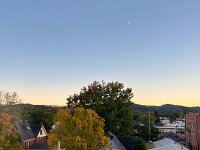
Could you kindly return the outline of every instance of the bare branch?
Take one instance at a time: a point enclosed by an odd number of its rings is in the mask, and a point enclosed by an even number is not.
[[[22,103],[22,100],[21,100],[16,92],[6,92],[0,91],[0,105],[13,105],[17,104]]]

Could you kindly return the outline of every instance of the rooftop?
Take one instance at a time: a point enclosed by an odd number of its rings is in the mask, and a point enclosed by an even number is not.
[[[152,150],[190,150],[179,143],[172,140],[168,138],[166,138],[164,139],[159,141],[153,142],[153,144],[155,148],[151,149]]]

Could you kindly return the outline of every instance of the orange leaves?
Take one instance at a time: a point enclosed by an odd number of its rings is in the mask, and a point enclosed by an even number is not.
[[[0,147],[11,149],[21,149],[21,146],[18,140],[19,140],[19,135],[15,128],[13,119],[12,115],[10,115],[6,113],[2,112],[1,114],[0,112]]]

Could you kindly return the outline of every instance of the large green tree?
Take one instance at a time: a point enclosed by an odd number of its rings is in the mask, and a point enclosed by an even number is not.
[[[50,145],[51,149],[57,149],[57,144],[60,140],[61,148],[72,150],[99,150],[103,148],[108,146],[109,138],[105,136],[104,135],[104,120],[97,115],[95,111],[89,109],[85,110],[84,108],[76,108],[73,110],[59,110],[56,115],[55,122],[55,128],[51,130],[48,136],[48,144]]]
[[[124,84],[117,82],[111,82],[107,83],[103,81],[101,82],[94,81],[94,82],[86,87],[82,88],[79,94],[74,94],[74,95],[67,98],[67,104],[69,108],[74,107],[79,107],[79,106],[83,107],[87,109],[88,108],[95,110],[101,117],[105,119],[105,130],[108,130],[117,135],[122,135],[120,136],[127,135],[125,136],[134,134],[133,133],[133,116],[132,112],[130,108],[131,103],[131,99],[133,96],[132,89],[130,88],[124,88]]]

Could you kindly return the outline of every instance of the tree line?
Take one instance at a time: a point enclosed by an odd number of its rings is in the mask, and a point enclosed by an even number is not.
[[[117,82],[109,82],[107,83],[103,81],[101,82],[94,81],[94,82],[82,88],[79,93],[76,93],[66,98],[66,109],[58,110],[55,114],[55,110],[54,110],[47,106],[23,104],[17,104],[20,96],[16,96],[10,93],[8,93],[12,96],[5,96],[5,94],[1,96],[1,101],[3,105],[1,106],[0,112],[5,112],[13,116],[17,119],[22,118],[28,120],[29,123],[34,124],[43,123],[49,133],[49,137],[48,144],[53,148],[57,147],[57,142],[60,141],[62,148],[69,149],[73,148],[78,149],[102,149],[102,147],[107,147],[109,139],[104,135],[104,131],[110,131],[117,136],[123,137],[133,137],[132,139],[136,139],[137,146],[141,148],[143,146],[145,150],[144,140],[148,142],[147,135],[147,128],[146,119],[139,121],[146,125],[145,127],[141,128],[142,133],[136,134],[134,132],[134,119],[136,120],[134,116],[133,106],[135,105],[131,100],[134,96],[131,88],[126,88],[123,83]],[[156,139],[157,130],[153,136],[152,134],[152,138]],[[79,145],[73,145],[74,141],[78,141]],[[0,136],[5,131],[0,131]],[[151,131],[154,131],[153,125],[152,127]],[[0,147],[4,147],[3,146],[0,142]],[[52,125],[55,127],[52,130]],[[134,138],[136,136],[138,138]]]

